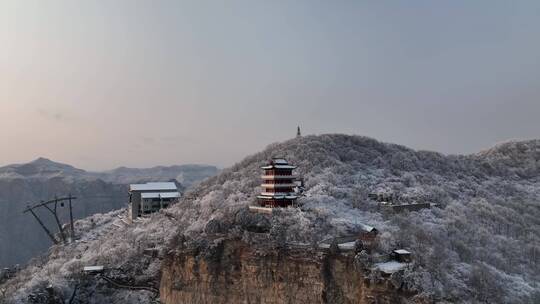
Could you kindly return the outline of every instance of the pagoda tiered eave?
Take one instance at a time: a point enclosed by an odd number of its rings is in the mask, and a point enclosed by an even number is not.
[[[295,196],[296,198],[296,194],[293,192],[263,192],[259,195],[262,196],[268,197],[285,196]]]
[[[282,199],[291,200],[295,200],[299,197],[295,195],[265,195],[264,193],[256,197],[259,199],[274,199],[278,200]],[[274,194],[278,194],[280,193],[276,193]]]
[[[289,183],[291,184],[262,184],[261,187],[266,188],[274,189],[279,188],[293,188],[297,185],[293,183]]]
[[[269,166],[264,166],[260,168],[267,170],[274,169],[296,169],[296,166],[288,165],[267,165]]]
[[[285,179],[295,179],[299,176],[295,175],[263,175],[260,177],[264,180],[268,180]]]

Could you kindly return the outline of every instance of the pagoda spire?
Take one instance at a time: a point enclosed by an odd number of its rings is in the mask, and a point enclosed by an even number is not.
[[[297,133],[296,137],[301,137],[302,136],[301,133],[300,126],[298,126],[297,129]]]

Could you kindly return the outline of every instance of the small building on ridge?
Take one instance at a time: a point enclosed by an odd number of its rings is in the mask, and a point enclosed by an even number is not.
[[[130,196],[129,207],[129,214],[131,221],[139,217],[156,212],[167,207],[178,200],[181,195],[178,191],[177,185],[173,182],[149,182],[151,183],[139,184],[131,184],[129,191]]]
[[[394,249],[390,255],[394,260],[395,260],[402,263],[410,263],[412,260],[412,256],[411,252],[404,249],[396,249],[395,251]]]

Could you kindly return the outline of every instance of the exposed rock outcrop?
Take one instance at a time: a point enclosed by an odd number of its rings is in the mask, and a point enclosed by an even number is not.
[[[166,304],[189,303],[195,304],[210,303],[335,303],[408,303],[413,295],[396,287],[389,280],[383,279],[372,281],[368,278],[369,272],[356,265],[354,252],[338,254],[307,249],[295,250],[261,250],[238,240],[223,240],[219,239],[213,242],[213,250],[200,251],[193,248],[184,248],[167,257],[163,264],[160,294],[162,302]]]

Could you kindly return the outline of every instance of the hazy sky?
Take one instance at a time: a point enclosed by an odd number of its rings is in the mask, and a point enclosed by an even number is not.
[[[451,153],[470,153],[511,138],[540,138],[540,1],[235,1],[48,1],[0,0],[0,164],[23,162],[42,156],[88,169],[106,169],[118,166],[148,166],[161,164],[206,163],[227,166],[273,142],[293,137],[299,123],[307,134],[335,133],[359,134],[416,148]]]

